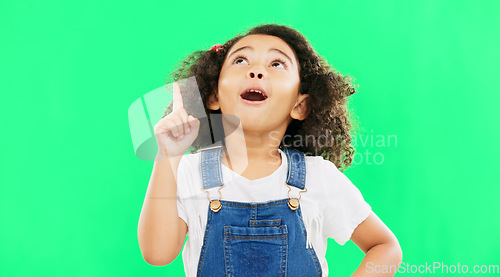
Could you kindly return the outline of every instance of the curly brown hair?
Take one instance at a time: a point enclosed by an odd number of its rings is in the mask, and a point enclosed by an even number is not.
[[[205,116],[193,107],[205,107],[206,120],[200,119],[200,132],[211,132],[211,115],[220,114],[220,110],[214,111],[207,108],[208,98],[218,91],[218,85],[219,75],[226,56],[230,48],[239,40],[245,36],[255,34],[270,35],[283,39],[294,51],[299,62],[300,94],[310,94],[306,99],[309,112],[307,118],[302,121],[293,119],[289,125],[281,142],[280,146],[286,146],[310,155],[320,156],[334,163],[342,172],[352,164],[355,149],[351,143],[351,131],[353,131],[353,121],[350,117],[351,113],[347,106],[348,97],[356,92],[351,77],[342,75],[329,65],[325,59],[318,55],[304,36],[293,28],[287,26],[275,24],[263,24],[250,29],[244,34],[240,34],[224,43],[222,49],[216,51],[198,50],[189,55],[176,66],[177,70],[170,74],[174,81],[195,76],[199,93],[198,97],[190,97],[187,92],[182,94],[185,109],[190,114],[198,118]],[[214,142],[208,141],[206,136],[200,136],[193,142],[192,149],[197,150]],[[172,111],[172,102],[165,110],[163,117]],[[220,141],[214,138],[212,133],[211,141]]]

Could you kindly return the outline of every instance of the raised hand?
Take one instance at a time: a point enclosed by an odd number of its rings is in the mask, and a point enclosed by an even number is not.
[[[158,146],[158,155],[170,157],[182,156],[198,136],[200,121],[196,118],[188,114],[184,108],[179,86],[178,84],[174,82],[173,87],[173,108],[172,112],[163,118],[154,126],[154,130]]]

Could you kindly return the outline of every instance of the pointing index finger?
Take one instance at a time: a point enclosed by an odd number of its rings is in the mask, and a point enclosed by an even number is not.
[[[179,85],[175,82],[173,84],[173,109],[174,111],[177,110],[181,108],[183,108],[183,104],[182,97],[180,91]]]

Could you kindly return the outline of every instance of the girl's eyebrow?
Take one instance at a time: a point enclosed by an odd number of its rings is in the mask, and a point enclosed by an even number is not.
[[[279,49],[275,48],[271,48],[269,51],[269,52],[274,51],[278,52],[282,54],[293,64],[293,62],[291,58],[285,53]],[[248,48],[249,49],[254,50],[253,47],[249,46],[243,46],[232,52],[228,57],[228,59],[234,54],[240,51]]]

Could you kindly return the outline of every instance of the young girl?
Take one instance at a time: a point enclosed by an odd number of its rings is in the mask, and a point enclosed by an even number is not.
[[[366,254],[353,276],[393,276],[402,258],[402,251],[396,238],[365,202],[360,192],[340,170],[351,165],[354,149],[351,145],[351,126],[347,111],[347,98],[355,92],[347,77],[341,76],[316,53],[302,34],[287,26],[268,24],[256,27],[206,51],[197,51],[187,58],[174,76],[177,81],[194,75],[198,89],[182,89],[174,82],[174,100],[154,129],[157,138],[158,152],[140,218],[138,231],[139,243],[144,259],[152,265],[166,265],[175,259],[182,249],[187,233],[189,235],[182,254],[186,276],[329,276],[325,257],[328,237],[343,245],[350,239]],[[191,145],[194,150],[189,155],[183,155]],[[222,136],[217,137],[218,125],[222,130]],[[203,114],[195,108],[201,104]],[[205,112],[208,118],[200,118]]]

